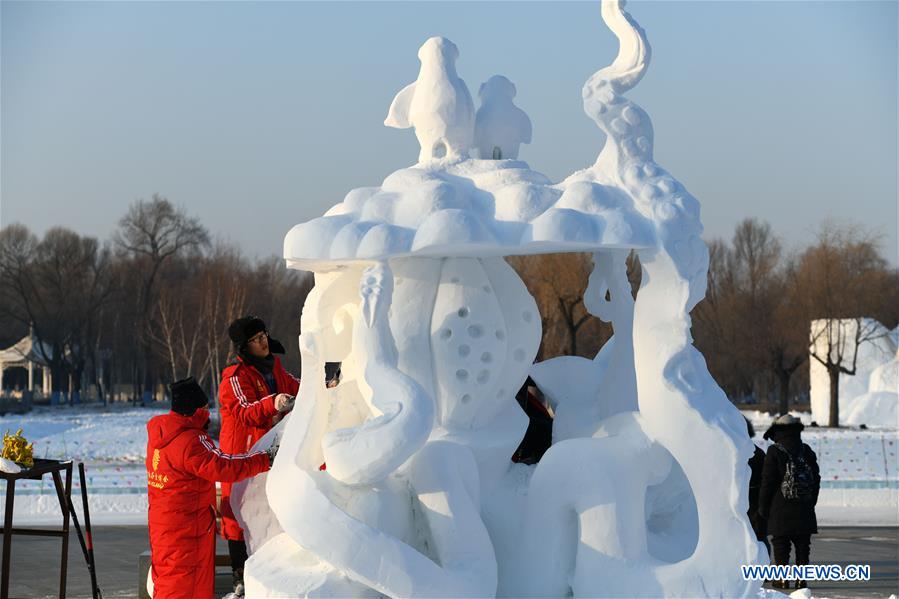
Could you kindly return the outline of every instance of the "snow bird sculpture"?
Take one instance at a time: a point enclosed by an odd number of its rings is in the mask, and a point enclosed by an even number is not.
[[[403,128],[413,127],[421,147],[419,163],[437,159],[457,159],[467,157],[472,144],[474,132],[474,106],[466,83],[456,74],[455,63],[459,53],[456,45],[444,37],[432,37],[423,44],[418,53],[421,64],[418,78],[399,92],[391,104],[385,123],[388,127]]]
[[[475,133],[475,145],[478,149],[480,158],[485,159],[518,159],[520,143],[530,144],[532,137],[532,124],[527,114],[512,102],[517,92],[515,85],[506,76],[494,75],[480,86],[479,93],[481,105],[476,114]]]

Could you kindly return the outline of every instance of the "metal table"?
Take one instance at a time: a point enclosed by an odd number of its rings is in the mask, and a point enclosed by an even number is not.
[[[71,460],[66,461],[35,459],[33,467],[14,474],[0,472],[0,478],[6,481],[6,493],[3,529],[2,564],[0,568],[0,599],[8,599],[9,593],[11,542],[13,535],[26,535],[62,538],[62,546],[59,591],[59,599],[64,599],[66,595],[67,563],[70,515],[68,506],[71,499],[73,464]],[[40,480],[45,474],[51,474],[54,483],[63,517],[63,525],[61,530],[13,528],[14,495],[16,480]],[[65,483],[63,484],[61,474],[65,470]]]

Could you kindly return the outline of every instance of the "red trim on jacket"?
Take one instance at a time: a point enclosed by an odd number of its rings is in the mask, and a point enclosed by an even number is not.
[[[269,470],[269,458],[265,452],[237,455],[227,454],[218,449],[203,428],[210,417],[207,409],[199,409],[190,417],[171,412],[153,418],[147,423],[148,438],[146,463],[149,507],[148,520],[154,588],[154,598],[212,598],[214,589],[215,511],[215,481],[235,482]]]
[[[278,393],[297,394],[300,380],[287,372],[276,355],[274,359],[273,372],[276,387],[274,394],[270,391],[263,375],[254,367],[238,357],[237,363],[225,368],[222,373],[219,394],[221,421],[220,444],[222,451],[233,453],[247,452],[274,425],[277,414],[273,399]],[[242,532],[234,517],[230,504],[230,483],[222,483],[221,511],[223,518],[223,537],[230,540],[243,540]]]

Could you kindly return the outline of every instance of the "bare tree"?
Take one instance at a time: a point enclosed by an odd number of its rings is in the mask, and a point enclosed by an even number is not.
[[[827,369],[830,387],[829,426],[839,427],[839,374],[853,376],[856,372],[859,346],[882,335],[882,330],[866,317],[877,318],[885,308],[885,303],[896,294],[885,261],[879,253],[877,239],[861,230],[851,226],[841,226],[830,223],[821,228],[817,237],[817,243],[802,254],[797,271],[797,277],[803,290],[810,318],[823,320],[824,324],[811,334],[810,356]]]
[[[769,356],[774,334],[770,317],[780,299],[780,282],[778,268],[781,252],[779,243],[768,224],[752,219],[745,219],[736,227],[731,246],[719,240],[710,241],[709,283],[705,300],[694,310],[694,333],[697,344],[708,358],[710,369],[730,395],[738,397],[749,394],[764,398],[767,394]]]
[[[81,236],[64,228],[51,228],[40,242],[22,225],[11,225],[0,231],[0,273],[3,279],[2,291],[9,311],[8,316],[33,329],[34,333],[43,343],[35,345],[35,350],[49,365],[53,373],[53,391],[81,392],[82,376],[94,349],[93,338],[98,329],[102,310],[111,302],[115,287],[110,271],[110,254],[106,248],[101,248],[96,239]]]
[[[153,309],[159,278],[165,266],[176,257],[191,253],[196,254],[210,243],[208,233],[196,218],[190,217],[181,209],[177,209],[165,198],[155,193],[150,201],[140,200],[131,205],[127,214],[119,221],[119,228],[114,237],[114,241],[124,256],[131,259],[139,279],[139,293],[137,297],[138,338],[142,345],[144,381],[145,389],[150,390],[153,384],[151,369],[150,329],[154,325],[156,313]]]
[[[768,223],[749,218],[740,222],[736,227],[732,243],[733,250],[730,254],[733,285],[734,319],[736,327],[736,346],[740,366],[751,373],[753,393],[764,400],[768,399],[770,377],[768,373],[771,349],[775,335],[771,317],[782,296],[778,268],[780,264],[781,248],[779,240],[774,236]]]
[[[778,382],[778,413],[785,413],[789,411],[790,386],[794,375],[808,358],[808,336],[804,325],[809,321],[806,303],[801,300],[803,291],[798,282],[796,274],[796,265],[794,260],[788,260],[780,271],[774,282],[773,291],[776,301],[768,317],[769,325],[769,332],[767,336],[767,355],[770,365]]]
[[[205,361],[200,352],[207,346],[203,341],[206,332],[196,317],[199,311],[193,304],[194,297],[186,297],[192,295],[167,285],[160,292],[155,307],[158,326],[148,331],[148,337],[156,350],[166,361],[171,373],[172,381],[178,380],[192,374],[196,364]]]
[[[592,254],[576,253],[548,254],[508,257],[507,261],[516,270],[535,299],[541,314],[543,329],[543,338],[537,359],[544,360],[557,355],[577,355],[593,357],[599,349],[612,335],[611,327],[589,313],[584,305],[583,298],[593,266]]]
[[[739,367],[739,356],[737,355],[739,328],[734,317],[735,312],[734,299],[736,287],[732,270],[733,260],[730,255],[731,250],[727,243],[722,240],[717,239],[708,242],[709,254],[708,282],[706,296],[692,312],[693,334],[696,345],[706,358],[710,372],[730,397],[738,397],[746,393],[747,384],[740,375],[745,371]]]
[[[212,397],[218,397],[218,391],[220,374],[226,364],[231,351],[231,344],[226,332],[230,322],[245,313],[246,307],[249,266],[236,248],[218,244],[213,250],[199,283],[202,299],[200,318],[203,328],[206,333],[206,360],[202,368],[203,378],[208,385]]]

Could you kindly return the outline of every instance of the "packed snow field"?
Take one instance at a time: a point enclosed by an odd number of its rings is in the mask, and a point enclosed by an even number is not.
[[[88,406],[72,408],[39,408],[28,414],[0,417],[0,432],[23,430],[23,434],[34,446],[35,458],[68,459],[84,462],[90,501],[92,522],[107,524],[141,524],[146,522],[147,497],[146,472],[144,465],[147,439],[146,421],[165,410],[113,406],[107,410]],[[16,524],[39,523],[54,523],[62,517],[52,480],[49,476],[39,481],[17,481],[14,516]],[[80,483],[76,472],[73,477],[73,498],[80,495]],[[81,502],[76,499],[74,503],[80,516]]]
[[[28,414],[0,417],[0,432],[23,429],[23,434],[34,444],[35,457],[55,459],[67,458],[85,462],[93,522],[108,524],[142,523],[146,521],[146,473],[144,467],[147,419],[165,411],[161,409],[116,407],[106,410],[92,407],[39,409]],[[802,435],[818,456],[822,477],[822,490],[818,508],[819,520],[822,524],[861,525],[899,525],[896,507],[899,503],[899,462],[897,458],[898,430],[891,428],[834,430],[807,428]],[[61,515],[50,477],[40,481],[18,481],[16,488],[16,524],[55,522]],[[769,413],[745,412],[756,428],[756,442],[764,448],[767,443],[760,438],[774,416]],[[81,493],[77,474],[73,480],[73,495]],[[810,421],[809,413],[796,413],[807,425]]]

